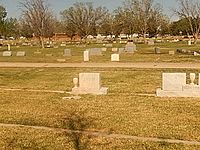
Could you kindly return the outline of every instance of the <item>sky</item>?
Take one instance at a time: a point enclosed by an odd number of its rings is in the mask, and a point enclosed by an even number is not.
[[[48,3],[58,18],[59,18],[59,16],[60,12],[73,5],[73,3],[78,2],[93,2],[95,6],[105,6],[111,11],[122,5],[122,2],[125,0],[47,0]],[[21,10],[20,11],[20,6],[19,2],[24,1],[22,0],[0,0],[0,5],[3,5],[6,9],[8,13],[8,17],[12,17],[19,18]],[[172,20],[177,20],[177,18],[172,12],[172,8],[176,8],[177,7],[177,3],[176,0],[154,0],[159,3],[160,3],[162,7],[165,14],[167,14],[171,21]]]

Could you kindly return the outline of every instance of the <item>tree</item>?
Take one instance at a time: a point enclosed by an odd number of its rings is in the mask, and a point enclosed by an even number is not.
[[[92,3],[79,3],[77,2],[71,7],[61,12],[62,17],[62,21],[65,22],[66,26],[66,29],[72,34],[77,34],[83,38],[87,37],[89,35],[96,35],[98,31],[98,27],[100,27],[105,16],[108,12],[108,10],[107,9],[103,7],[99,7],[95,8],[93,7]]]
[[[44,37],[51,37],[53,34],[53,15],[48,5],[47,5],[45,0],[25,0],[25,1],[21,3],[22,9],[22,16],[23,24],[29,29],[30,33],[32,33],[37,37],[39,38],[42,48],[44,48]]]
[[[122,7],[120,7],[114,11],[114,14],[116,22],[115,27],[116,27],[122,32],[129,35],[134,33],[138,33],[143,35],[146,44],[146,37],[147,33],[155,35],[166,30],[169,24],[169,21],[167,21],[167,17],[163,15],[162,10],[159,4],[155,4],[153,0],[125,0]]]
[[[126,8],[132,15],[132,17],[134,21],[136,30],[143,34],[143,36],[146,44],[146,35],[148,32],[152,32],[156,33],[158,28],[161,26],[161,22],[163,22],[164,18],[159,4],[154,4],[154,0],[126,0],[125,3]],[[151,23],[153,22],[154,24]]]
[[[4,23],[5,19],[7,15],[6,9],[2,6],[0,6],[0,34],[2,37],[4,30],[4,26],[5,28]]]
[[[11,38],[11,36],[14,37],[18,37],[19,35],[18,22],[16,18],[6,18],[4,22],[4,30],[3,35],[6,37],[10,36]]]
[[[200,2],[195,0],[177,0],[179,4],[179,9],[175,10],[175,13],[181,18],[185,18],[187,20],[187,24],[189,25],[191,32],[195,40],[195,45],[197,42],[198,37],[200,30]]]
[[[188,25],[188,20],[185,18],[179,20],[178,21],[172,22],[170,26],[171,34],[174,35],[180,35],[180,34],[184,35],[188,35],[192,34],[190,28],[189,23]]]
[[[6,37],[11,36],[17,37],[19,35],[18,26],[17,28],[18,22],[16,18],[7,18],[7,13],[6,9],[2,6],[0,6],[0,36],[4,36],[4,38],[8,38]]]
[[[4,20],[2,19],[6,18],[7,14],[6,9],[2,6],[0,4],[0,20]]]
[[[125,34],[132,34],[136,32],[135,17],[128,5],[125,5],[128,3],[124,3],[124,7],[120,7],[114,11],[114,24],[115,30],[118,30],[118,33],[116,34],[120,34],[122,32]]]

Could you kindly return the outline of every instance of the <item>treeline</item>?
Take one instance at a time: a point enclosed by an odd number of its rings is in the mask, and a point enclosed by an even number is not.
[[[60,12],[61,19],[57,19],[51,10],[51,8],[48,4],[48,1],[42,0],[27,0],[20,3],[21,9],[21,14],[19,19],[11,18],[7,18],[7,14],[6,9],[2,6],[0,6],[0,35],[4,37],[18,37],[23,36],[28,37],[37,36],[42,42],[42,38],[47,37],[51,37],[55,33],[65,33],[71,37],[78,34],[81,38],[85,38],[89,35],[95,35],[99,34],[106,35],[115,35],[116,37],[122,33],[130,35],[136,33],[144,37],[145,38],[147,34],[154,36],[158,34],[161,35],[169,34],[174,35],[187,35],[192,34],[196,39],[200,31],[200,2],[193,0],[178,0],[179,4],[179,8],[173,11],[182,19],[175,22],[170,22],[169,18],[164,14],[162,10],[161,5],[153,0],[124,0],[123,5],[111,12],[105,7],[100,6],[95,8],[92,3],[75,3],[71,6]]]

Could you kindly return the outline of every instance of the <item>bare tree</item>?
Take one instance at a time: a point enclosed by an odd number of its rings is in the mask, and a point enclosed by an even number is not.
[[[156,21],[158,22],[161,13],[160,12],[160,7],[159,9],[158,4],[156,5],[154,5],[154,0],[127,0],[125,4],[130,12],[132,13],[134,18],[135,24],[136,27],[138,31],[140,31],[143,35],[146,44],[146,35],[148,31],[149,27],[149,22],[153,21],[150,19],[155,18],[156,18],[155,22]],[[157,17],[158,15],[159,17]]]
[[[125,0],[122,7],[120,7],[116,10],[115,11],[115,19],[118,20],[118,26],[123,30],[120,30],[124,33],[128,34],[139,33],[143,35],[146,44],[146,34],[152,32],[155,34],[157,33],[157,29],[161,28],[162,24],[167,23],[166,20],[166,19],[162,13],[162,10],[159,4],[155,3],[154,0]]]
[[[75,3],[73,6],[61,12],[63,22],[65,22],[66,26],[67,29],[71,31],[71,33],[75,33],[79,35],[83,38],[84,38],[91,34],[92,35],[93,35],[97,34],[98,28],[101,25],[104,18],[108,11],[107,9],[103,7],[99,7],[95,8],[93,7],[92,3]]]
[[[53,28],[53,15],[49,8],[49,6],[47,5],[45,0],[23,0],[25,1],[21,3],[22,9],[22,19],[24,23],[35,36],[39,38],[42,48],[44,48],[44,37],[49,37],[52,35],[53,31],[52,26]]]
[[[179,4],[179,9],[175,10],[175,12],[180,18],[184,18],[188,20],[187,21],[190,27],[190,29],[192,33],[195,40],[195,45],[197,42],[198,37],[200,30],[200,2],[195,0],[177,0]]]

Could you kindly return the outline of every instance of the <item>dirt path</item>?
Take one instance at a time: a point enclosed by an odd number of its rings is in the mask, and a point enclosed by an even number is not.
[[[200,69],[200,63],[185,63],[187,62],[181,63],[164,63],[166,62],[158,63],[149,62],[131,63],[92,63],[22,63],[18,63],[4,62],[0,62],[0,67],[3,68],[7,68],[11,67],[16,68],[44,68],[42,67],[51,68],[150,68],[154,69],[169,68],[176,68],[195,69]]]
[[[58,128],[54,128],[39,126],[30,126],[26,125],[12,124],[8,124],[0,123],[0,127],[7,127],[11,128],[16,127],[25,128],[29,128],[39,130],[43,130],[59,132],[75,133],[79,133],[91,136],[97,137],[112,138],[117,139],[121,139],[136,140],[146,142],[144,141],[159,142],[164,142],[174,144],[194,145],[196,145],[200,146],[200,142],[196,141],[177,140],[175,139],[165,139],[149,137],[141,137],[128,135],[120,134],[111,134],[103,132],[85,131],[78,131],[63,129]]]

